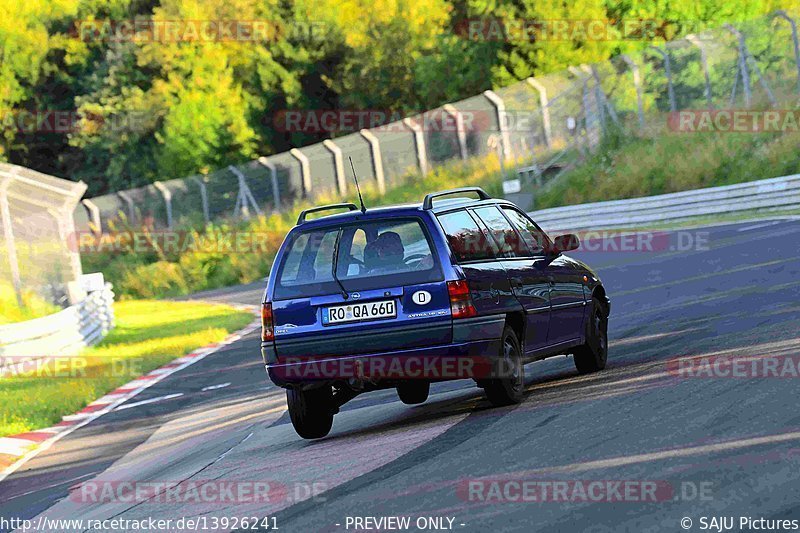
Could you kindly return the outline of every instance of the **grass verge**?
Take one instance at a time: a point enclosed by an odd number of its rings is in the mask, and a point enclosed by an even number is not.
[[[46,427],[60,421],[62,416],[76,412],[96,399],[135,378],[205,345],[222,340],[230,333],[242,328],[253,320],[253,315],[227,306],[192,302],[140,301],[124,301],[115,304],[116,326],[99,345],[84,350],[78,361],[87,366],[84,372],[65,372],[69,377],[58,377],[39,372],[37,376],[17,376],[0,378],[0,437]]]
[[[0,325],[9,324],[41,317],[57,312],[60,308],[51,304],[31,291],[25,289],[22,294],[23,308],[19,307],[16,295],[13,287],[9,284],[0,283]]]
[[[617,134],[608,136],[598,151],[583,164],[561,176],[536,198],[536,209],[662,194],[745,182],[800,173],[800,133],[666,133],[650,138],[627,137]]]

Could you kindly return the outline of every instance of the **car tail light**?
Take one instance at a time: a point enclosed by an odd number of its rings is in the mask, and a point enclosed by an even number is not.
[[[270,303],[263,303],[261,311],[262,335],[261,334],[262,341],[273,341],[274,339],[273,317],[272,304]]]
[[[454,319],[474,317],[478,314],[473,304],[468,284],[465,280],[457,280],[447,282],[452,316]]]

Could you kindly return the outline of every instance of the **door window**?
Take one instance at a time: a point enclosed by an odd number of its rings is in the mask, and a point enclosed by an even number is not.
[[[466,210],[460,210],[439,215],[438,218],[446,234],[449,245],[456,258],[460,262],[494,260],[496,249],[494,245],[472,217]]]
[[[530,255],[530,251],[520,238],[518,233],[496,206],[488,206],[475,209],[474,211],[486,225],[499,248],[501,257],[524,257]]]
[[[504,212],[518,231],[521,237],[533,255],[543,255],[548,245],[547,237],[531,220],[514,208],[508,207],[503,207]]]

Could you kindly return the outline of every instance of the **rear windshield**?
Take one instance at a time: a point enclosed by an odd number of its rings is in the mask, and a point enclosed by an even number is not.
[[[412,218],[373,221],[319,229],[293,234],[284,254],[273,296],[275,300],[329,294],[342,291],[334,279],[334,264],[336,267],[336,277],[347,291],[359,291],[438,281],[443,279],[438,261],[432,250],[430,238],[420,219]]]

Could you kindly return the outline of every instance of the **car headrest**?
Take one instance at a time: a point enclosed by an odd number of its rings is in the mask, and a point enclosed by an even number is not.
[[[377,268],[388,266],[403,260],[405,256],[405,250],[400,237],[396,232],[388,231],[380,234],[376,239],[365,246],[364,253],[364,259],[365,265],[368,269]]]

